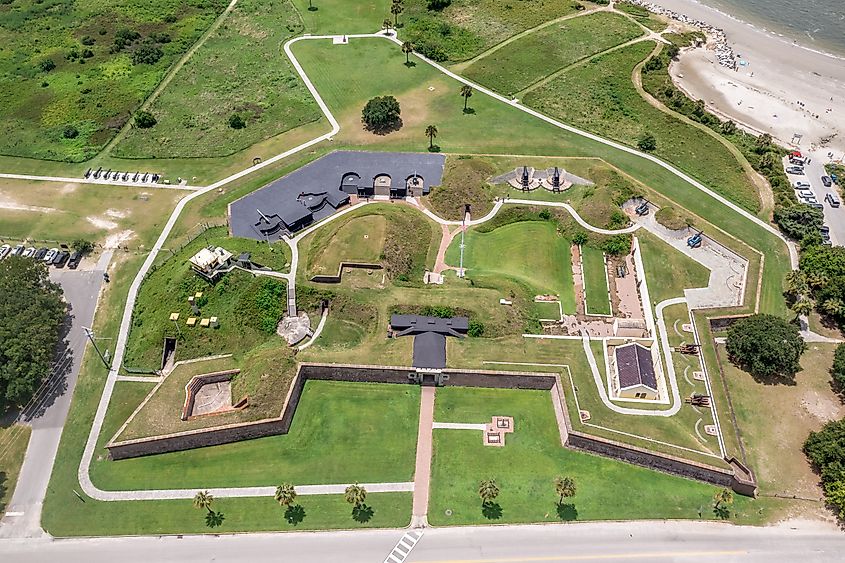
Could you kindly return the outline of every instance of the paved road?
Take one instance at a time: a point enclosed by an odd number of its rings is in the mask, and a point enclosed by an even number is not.
[[[804,165],[805,175],[788,174],[790,182],[793,186],[796,181],[802,181],[809,182],[818,202],[824,206],[825,224],[830,227],[831,240],[834,245],[845,246],[845,204],[835,209],[823,199],[829,193],[842,200],[837,191],[836,186],[825,187],[821,181],[822,176],[827,175],[825,170],[821,153],[824,149],[811,156],[810,164]]]
[[[428,529],[407,558],[406,562],[449,563],[500,563],[582,561],[623,561],[758,562],[801,561],[805,563],[840,561],[845,545],[845,537],[840,531],[794,530],[787,528],[745,528],[719,524],[663,522],[635,522],[631,523],[599,523],[541,526],[523,526]],[[40,541],[0,540],[0,555],[7,560],[34,563],[74,562],[97,563],[146,563],[150,561],[209,562],[285,562],[308,563],[341,561],[345,563],[380,563],[405,530],[379,530],[374,531],[216,536],[121,538]]]
[[[21,474],[10,504],[0,525],[0,537],[37,537],[45,535],[40,526],[41,510],[65,420],[68,412],[86,344],[86,337],[81,326],[91,326],[103,278],[102,273],[111,256],[109,251],[107,257],[93,270],[51,270],[50,278],[62,286],[66,300],[70,303],[71,327],[66,339],[68,343],[67,351],[61,355],[46,385],[31,408],[24,412],[23,421],[32,426],[32,432]]]

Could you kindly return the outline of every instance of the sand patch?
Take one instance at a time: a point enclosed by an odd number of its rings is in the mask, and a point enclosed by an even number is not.
[[[79,184],[71,183],[69,183],[62,186],[62,187],[59,191],[60,195],[66,195],[75,192],[76,190],[79,186]]]
[[[22,204],[10,198],[0,195],[0,208],[15,211],[25,211],[43,213],[53,213],[59,211],[56,209],[47,207],[33,206]]]
[[[112,230],[118,227],[118,224],[112,221],[97,217],[90,216],[86,217],[87,221],[99,229]]]
[[[135,236],[134,231],[130,230],[120,231],[120,232],[109,235],[106,239],[103,244],[105,249],[109,249],[118,248],[122,244],[126,242]]]
[[[823,423],[838,419],[842,416],[843,407],[839,401],[831,397],[822,396],[817,391],[808,391],[803,395],[800,405],[809,414]]]
[[[108,216],[114,218],[122,219],[127,217],[129,213],[128,211],[122,211],[114,209],[108,209],[104,214]]]

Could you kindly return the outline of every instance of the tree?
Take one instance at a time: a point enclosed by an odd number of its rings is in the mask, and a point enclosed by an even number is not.
[[[413,46],[411,42],[409,41],[404,41],[401,48],[403,53],[406,54],[406,65],[410,65],[409,57],[410,53],[414,52],[413,51]]]
[[[460,90],[460,94],[464,99],[464,112],[468,111],[467,110],[468,98],[472,96],[473,90],[471,86],[467,84],[463,84]]]
[[[377,133],[386,132],[393,129],[398,129],[401,124],[401,109],[398,101],[392,96],[382,96],[373,98],[367,102],[362,111],[362,121],[367,129]]]
[[[756,152],[762,154],[766,152],[771,148],[772,140],[772,136],[768,133],[764,133],[757,137],[755,142]]]
[[[802,241],[808,237],[817,237],[824,220],[823,211],[804,204],[796,204],[788,207],[782,206],[778,206],[774,214],[774,220],[784,233],[791,238],[798,241]]]
[[[71,248],[78,252],[82,254],[88,254],[93,250],[94,246],[92,242],[85,239],[80,238],[75,240],[71,243]]]
[[[638,140],[637,145],[639,149],[646,152],[650,152],[655,150],[657,146],[657,142],[654,136],[650,133],[646,133]]]
[[[292,484],[286,483],[278,486],[275,493],[274,498],[281,505],[287,507],[291,506],[295,502],[297,495],[295,488]]]
[[[229,127],[233,129],[242,129],[246,127],[246,123],[242,117],[238,114],[234,114],[229,117],[228,122]]]
[[[791,307],[791,309],[796,315],[798,317],[809,315],[812,311],[814,307],[813,301],[809,298],[805,296],[801,296],[795,301]]]
[[[383,30],[384,28],[385,34],[389,34],[392,25],[391,20],[387,18],[383,20],[382,28]]]
[[[759,161],[759,167],[765,170],[771,171],[774,167],[776,163],[776,159],[772,152],[767,152],[762,155]]]
[[[821,302],[820,309],[825,313],[831,316],[838,317],[845,315],[845,303],[842,299],[836,298],[830,298]]]
[[[65,139],[73,139],[78,137],[79,133],[78,129],[73,125],[70,124],[65,126],[63,130],[62,135]]]
[[[134,65],[145,64],[152,65],[158,62],[162,58],[164,53],[161,48],[153,44],[142,44],[135,49],[132,53],[132,61]]]
[[[555,492],[559,497],[559,504],[563,504],[565,499],[575,496],[576,492],[576,485],[574,480],[570,477],[557,476],[554,481]]]
[[[807,275],[799,269],[800,270],[792,270],[785,276],[786,288],[786,293],[791,296],[795,297],[807,293],[809,289],[809,286],[807,280]]]
[[[840,392],[845,390],[845,344],[839,344],[835,351],[834,358],[831,370],[831,374],[833,379],[834,385]]]
[[[425,131],[425,135],[430,139],[430,143],[429,150],[434,150],[434,146],[433,141],[436,137],[438,133],[437,126],[431,124],[426,127]]]
[[[777,316],[765,314],[756,314],[735,322],[728,331],[726,349],[731,361],[758,379],[783,379],[792,380],[797,372],[801,369],[799,360],[806,347],[797,326]]]
[[[394,27],[398,26],[398,17],[404,10],[401,0],[394,0],[392,4],[390,9],[390,13],[394,16]]]
[[[586,244],[588,240],[588,234],[584,231],[577,231],[572,238],[572,243],[579,246]]]
[[[364,487],[359,485],[357,482],[348,486],[345,490],[345,500],[356,508],[363,506],[367,495],[367,492]]]
[[[721,131],[724,135],[732,135],[736,132],[737,128],[736,124],[732,120],[728,120],[730,121],[723,122],[720,127]]]
[[[17,256],[10,256],[0,262],[0,328],[0,413],[4,405],[19,406],[28,402],[50,371],[54,352],[59,341],[66,310],[60,286],[50,281],[47,268],[43,262]]]
[[[156,118],[150,113],[146,111],[140,111],[135,114],[134,118],[136,126],[143,129],[151,128],[157,124]]]
[[[49,72],[57,67],[53,60],[48,58],[43,60],[39,63],[39,67],[42,72]]]
[[[493,478],[482,480],[479,485],[478,492],[484,506],[489,504],[498,497],[500,490]]]
[[[804,444],[803,451],[812,464],[820,473],[825,494],[828,503],[837,509],[840,518],[845,518],[845,419],[829,422],[819,432],[811,432]]]
[[[730,489],[724,488],[715,493],[713,499],[713,509],[715,514],[724,520],[730,516],[729,506],[732,505],[734,500],[733,493]]]
[[[193,506],[198,509],[204,509],[211,513],[211,506],[213,502],[214,498],[212,494],[207,491],[198,491],[193,498]]]

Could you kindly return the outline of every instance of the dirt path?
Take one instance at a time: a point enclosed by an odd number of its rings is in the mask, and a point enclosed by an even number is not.
[[[413,516],[412,527],[427,526],[426,516],[428,508],[432,453],[435,393],[436,387],[424,386],[421,390],[421,398],[418,437],[414,478],[413,508],[412,512]]]
[[[660,101],[644,90],[642,83],[642,67],[651,59],[659,55],[663,47],[661,43],[657,43],[651,54],[637,65],[632,72],[632,82],[640,96],[656,109],[702,131],[718,141],[729,150],[742,167],[747,177],[757,189],[761,205],[761,210],[766,218],[771,218],[771,214],[774,208],[774,197],[771,188],[766,180],[754,170],[750,163],[735,145],[705,125],[695,121],[669,108]]]
[[[450,266],[446,263],[446,251],[456,235],[460,232],[462,227],[458,227],[450,232],[449,225],[441,224],[442,236],[433,272],[439,274],[447,270],[454,269],[454,267]]]

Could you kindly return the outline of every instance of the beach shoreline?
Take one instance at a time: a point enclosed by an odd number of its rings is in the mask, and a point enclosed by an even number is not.
[[[730,119],[755,134],[768,133],[783,146],[808,152],[823,160],[840,160],[845,153],[845,58],[808,47],[693,0],[651,0],[637,4],[649,4],[653,10],[668,10],[683,15],[686,20],[707,22],[708,43],[705,47],[685,49],[677,62],[671,65],[670,74],[677,86],[691,98],[704,100],[708,109],[724,119]]]

